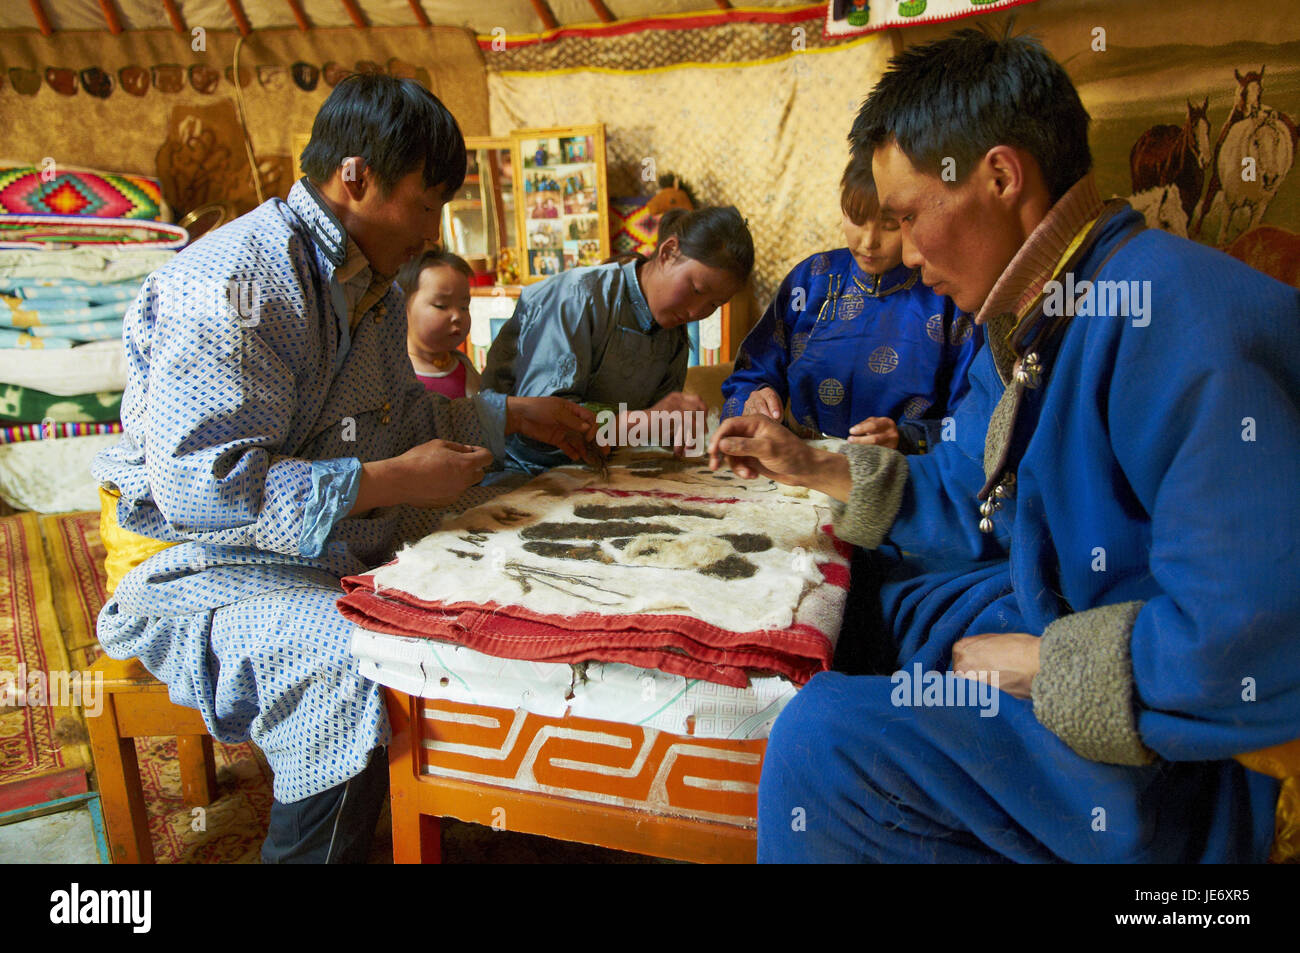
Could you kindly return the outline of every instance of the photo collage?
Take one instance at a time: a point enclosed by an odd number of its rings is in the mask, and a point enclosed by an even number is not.
[[[524,139],[521,144],[523,167],[522,178],[528,264],[530,275],[544,277],[577,267],[600,264],[603,258],[599,209],[598,167],[593,138],[590,134]]]

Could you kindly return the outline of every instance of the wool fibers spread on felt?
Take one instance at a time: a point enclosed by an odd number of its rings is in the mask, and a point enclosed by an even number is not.
[[[846,564],[833,539],[820,528],[830,522],[829,508],[814,499],[791,497],[769,480],[743,481],[726,472],[710,472],[701,459],[680,460],[662,451],[622,451],[614,456],[607,479],[579,466],[557,468],[512,491],[443,523],[440,529],[400,552],[395,562],[372,572],[374,591],[398,590],[424,602],[519,605],[542,616],[569,617],[583,613],[618,615],[641,613],[685,615],[721,628],[739,632],[790,627],[805,596],[826,583],[825,564]],[[829,626],[832,639],[839,624]]]

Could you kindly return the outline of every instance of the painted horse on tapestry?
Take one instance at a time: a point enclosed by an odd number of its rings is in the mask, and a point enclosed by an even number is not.
[[[1182,196],[1177,186],[1171,184],[1151,188],[1130,196],[1128,200],[1129,204],[1143,216],[1149,228],[1158,228],[1180,237],[1187,237],[1188,217],[1182,201]]]
[[[1234,68],[1234,75],[1237,85],[1232,109],[1220,130],[1214,147],[1210,168],[1211,176],[1197,215],[1189,233],[1193,237],[1199,237],[1203,223],[1209,211],[1214,207],[1223,187],[1220,158],[1226,141],[1235,126],[1242,122],[1258,118],[1261,112],[1270,109],[1262,104],[1262,79],[1267,65],[1261,65],[1260,71],[1249,71],[1244,75]],[[1290,131],[1292,150],[1293,154],[1297,143],[1297,132],[1295,124],[1286,114],[1276,112],[1277,120]],[[1238,165],[1230,170],[1231,177],[1239,179],[1242,171]],[[1219,245],[1223,244],[1223,231],[1221,227]],[[1227,202],[1227,207],[1231,207],[1233,203]],[[1218,205],[1224,206],[1221,198]]]
[[[1189,217],[1194,209],[1204,181],[1204,170],[1209,160],[1209,143],[1208,98],[1199,106],[1194,106],[1189,99],[1186,103],[1186,118],[1182,128],[1169,124],[1155,125],[1144,132],[1135,143],[1130,154],[1132,191],[1136,194],[1169,186],[1177,187],[1185,217]]]
[[[1257,116],[1235,123],[1225,138],[1216,163],[1222,189],[1214,198],[1209,209],[1220,213],[1217,244],[1220,248],[1247,230],[1258,226],[1267,208],[1291,169],[1295,153],[1295,127],[1288,117],[1269,107],[1262,107]]]

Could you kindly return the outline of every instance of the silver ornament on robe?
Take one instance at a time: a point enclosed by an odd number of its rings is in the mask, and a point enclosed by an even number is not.
[[[1034,352],[1030,352],[1021,360],[1015,371],[1015,380],[1028,389],[1034,389],[1040,386],[1043,369],[1038,355]]]
[[[1014,493],[1015,477],[1014,473],[1006,473],[993,489],[989,497],[981,502],[979,508],[982,517],[978,524],[981,532],[987,534],[993,532],[994,526],[992,516],[1002,508],[1003,501],[1009,498]]]

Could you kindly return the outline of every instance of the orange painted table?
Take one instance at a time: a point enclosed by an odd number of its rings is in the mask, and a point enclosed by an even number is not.
[[[741,741],[693,738],[621,723],[574,717],[559,718],[412,696],[386,688],[393,737],[389,752],[394,858],[398,864],[440,861],[440,818],[445,817],[531,834],[692,862],[754,862],[756,854],[757,789],[765,740]]]

